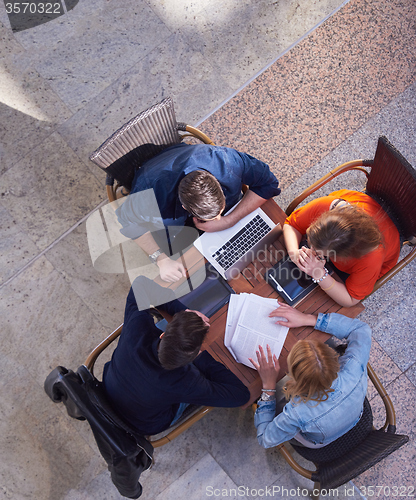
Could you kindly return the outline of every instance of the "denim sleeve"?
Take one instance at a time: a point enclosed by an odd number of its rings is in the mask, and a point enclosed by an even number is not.
[[[290,417],[287,407],[284,408],[282,413],[281,413],[275,417],[276,403],[275,401],[267,402],[262,402],[260,401],[254,417],[254,423],[257,429],[257,437],[259,444],[265,448],[273,447],[291,439],[300,431],[297,421]]]
[[[239,155],[243,167],[242,176],[242,183],[249,186],[250,190],[266,200],[278,195],[281,191],[279,187],[279,183],[276,177],[270,170],[269,166],[261,161],[245,153],[234,152]]]
[[[319,313],[315,328],[319,330],[333,335],[340,339],[347,339],[348,346],[345,354],[353,356],[364,365],[368,363],[371,346],[371,329],[367,324],[357,319],[352,319],[340,314],[335,313],[325,314]]]

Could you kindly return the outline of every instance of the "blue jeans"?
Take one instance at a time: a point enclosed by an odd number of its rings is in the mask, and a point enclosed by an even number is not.
[[[189,405],[188,403],[180,403],[180,405],[175,416],[170,425],[173,426],[179,419],[182,415],[184,411]]]

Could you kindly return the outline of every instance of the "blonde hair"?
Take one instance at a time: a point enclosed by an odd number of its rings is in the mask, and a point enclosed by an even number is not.
[[[336,378],[339,370],[338,354],[331,348],[327,345],[321,342],[312,340],[299,340],[291,350],[288,357],[289,379],[284,390],[287,400],[297,397],[303,402],[312,401],[322,402],[328,399],[328,394],[334,390],[331,387],[333,382]]]
[[[321,250],[333,255],[336,258],[360,258],[379,246],[382,242],[382,234],[375,220],[358,206],[350,205],[345,205],[323,213],[317,220],[310,225],[306,232],[309,244],[316,250]]]

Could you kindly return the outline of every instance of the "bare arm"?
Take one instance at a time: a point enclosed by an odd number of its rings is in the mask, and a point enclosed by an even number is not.
[[[166,254],[162,253],[157,259],[156,264],[158,265],[161,279],[167,282],[173,282],[178,281],[182,277],[186,275],[185,269],[181,262],[170,259]],[[149,232],[134,240],[144,252],[149,256],[159,249],[159,246],[154,239],[151,233]]]
[[[357,304],[361,300],[351,297],[344,283],[337,282],[333,277],[328,275],[323,280],[318,283],[322,290],[326,292],[332,299],[342,306],[346,307],[350,307]],[[321,279],[325,274],[324,266],[325,261],[318,258],[310,248],[302,247],[299,252],[299,260],[298,267],[308,275],[317,280]]]
[[[298,265],[299,255],[299,245],[302,238],[302,234],[296,229],[292,226],[288,224],[284,224],[283,229],[284,242],[290,258],[296,265]]]
[[[267,200],[259,196],[249,189],[247,190],[239,204],[236,207],[229,215],[219,217],[219,218],[211,221],[203,222],[198,219],[194,218],[194,224],[199,229],[208,232],[220,231],[231,227],[244,217],[265,203]]]

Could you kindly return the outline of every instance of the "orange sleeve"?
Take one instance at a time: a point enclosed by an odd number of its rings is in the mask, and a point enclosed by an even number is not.
[[[331,196],[326,196],[314,200],[302,207],[295,210],[290,216],[286,218],[285,223],[293,227],[303,235],[306,234],[306,229],[324,212],[328,211],[332,202],[337,197]]]
[[[379,248],[360,258],[350,261],[349,269],[344,270],[350,274],[345,283],[348,292],[353,298],[361,300],[371,293],[378,278],[379,278],[384,259],[384,249],[381,245]]]

